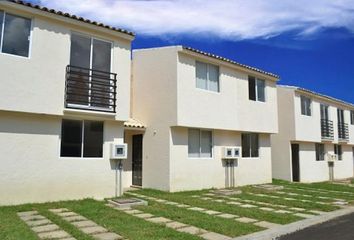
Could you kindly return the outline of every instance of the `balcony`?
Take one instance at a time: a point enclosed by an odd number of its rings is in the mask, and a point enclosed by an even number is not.
[[[86,110],[105,112],[116,113],[116,92],[117,74],[90,69],[73,66],[69,65],[66,69],[65,103],[65,107],[68,108]]]
[[[339,141],[343,141],[345,142],[349,141],[349,131],[348,124],[341,122],[339,122],[338,125],[338,139]]]
[[[334,139],[333,126],[333,121],[326,119],[321,119],[321,136],[323,140],[332,140]]]

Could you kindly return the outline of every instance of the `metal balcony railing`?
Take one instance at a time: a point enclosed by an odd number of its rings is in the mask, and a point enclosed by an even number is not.
[[[341,141],[349,141],[349,131],[348,124],[341,122],[339,122],[338,125],[338,139]]]
[[[66,68],[66,76],[65,99],[65,107],[67,108],[82,109],[86,110],[107,112],[116,113],[116,102],[117,74],[79,67],[68,65]]]
[[[326,139],[333,140],[334,136],[333,125],[333,121],[326,119],[321,119],[321,135],[322,139]]]

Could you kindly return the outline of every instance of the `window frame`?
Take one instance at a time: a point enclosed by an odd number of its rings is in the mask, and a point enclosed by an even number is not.
[[[104,139],[105,125],[104,121],[87,120],[77,119],[72,119],[64,118],[66,119],[62,119],[61,124],[60,134],[59,147],[59,158],[62,159],[93,159],[93,160],[97,159],[101,160],[104,159],[104,149],[105,141]],[[72,121],[76,121],[81,122],[81,156],[77,157],[78,156],[62,156],[61,152],[63,129],[63,121],[65,120]],[[103,126],[102,131],[102,156],[100,157],[84,157],[84,141],[85,134],[84,136],[85,128],[85,121],[94,122],[101,122]]]
[[[300,105],[301,115],[304,116],[311,117],[312,115],[312,99],[310,97],[302,95],[300,95]],[[308,115],[306,105],[304,105],[304,110],[303,108],[303,100],[309,100],[309,113]],[[306,101],[304,102],[305,104],[306,102]]]
[[[206,91],[214,93],[219,93],[221,92],[220,77],[220,66],[215,64],[208,63],[203,61],[196,60],[195,63],[195,87],[200,90]],[[197,63],[206,64],[207,70],[206,88],[206,89],[198,87],[197,80]],[[216,91],[210,89],[210,82],[211,80],[209,78],[209,70],[210,66],[212,66],[217,67],[218,71],[218,90]]]
[[[188,159],[213,159],[214,157],[214,132],[210,129],[206,129],[192,128],[188,128],[188,150],[187,148]],[[189,131],[191,130],[198,130],[199,132],[199,156],[197,157],[190,156],[189,151]],[[201,145],[202,139],[202,132],[210,132],[211,134],[211,156],[209,157],[202,157],[201,155],[202,143]]]
[[[334,153],[337,157],[337,158],[338,161],[342,161],[343,159],[343,152],[342,145],[338,144],[334,144]]]
[[[267,101],[267,93],[266,89],[267,85],[267,81],[264,79],[258,78],[254,76],[249,75],[248,78],[248,86],[249,100],[262,103],[266,103]],[[264,84],[264,101],[259,98],[258,90],[259,82],[263,82]],[[254,89],[251,89],[254,91],[255,99],[251,99],[250,92],[251,91],[250,86],[250,78],[253,78],[254,80]]]
[[[351,125],[354,125],[354,110],[350,110],[350,115]]]
[[[316,157],[316,161],[324,161],[325,159],[325,145],[321,143],[315,143],[315,149]]]
[[[260,146],[259,142],[260,135],[257,133],[242,133],[241,136],[241,148],[242,148],[241,152],[242,158],[247,159],[255,159],[260,158]],[[243,136],[248,136],[249,138],[250,148],[248,149],[249,153],[249,156],[244,156],[243,153],[244,149],[243,142]],[[252,156],[253,148],[252,140],[252,136],[257,136],[257,143],[258,147],[257,151],[258,155],[256,156]]]
[[[20,15],[16,13],[12,13],[11,11],[6,11],[2,9],[0,9],[3,13],[2,25],[0,27],[1,34],[0,43],[0,54],[7,56],[18,57],[18,58],[27,59],[31,59],[32,49],[32,45],[33,27],[33,23],[34,21],[32,16]],[[28,56],[22,56],[14,54],[9,53],[5,53],[2,51],[3,45],[4,34],[5,28],[5,20],[6,14],[10,14],[18,17],[23,18],[30,20],[30,30],[29,39]]]

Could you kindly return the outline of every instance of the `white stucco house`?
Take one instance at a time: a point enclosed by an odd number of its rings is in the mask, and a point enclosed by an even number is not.
[[[276,75],[217,56],[194,49],[180,46],[133,50],[132,115],[148,126],[143,137],[142,179],[141,186],[145,188],[153,188],[171,191],[190,190],[208,188],[222,188],[226,186],[239,186],[249,184],[258,184],[271,182],[272,178],[271,167],[271,146],[270,139],[271,135],[278,132],[277,94],[276,85],[278,79]],[[237,147],[240,155],[233,163],[223,160],[224,147]]]
[[[311,182],[327,181],[334,179],[341,179],[353,177],[354,145],[354,105],[346,102],[305,89],[297,87],[279,85],[277,89],[278,93],[278,107],[279,133],[272,136],[272,163],[273,177],[290,181]]]
[[[135,37],[133,33],[53,10],[18,1],[0,1],[0,125],[0,205],[49,201],[90,197],[100,198],[114,196],[116,189],[116,163],[110,159],[110,143],[132,142],[131,136],[144,126],[130,119],[131,40]],[[128,160],[124,161],[123,187],[129,187],[132,183],[132,152],[130,151]],[[138,141],[135,148],[139,148]]]

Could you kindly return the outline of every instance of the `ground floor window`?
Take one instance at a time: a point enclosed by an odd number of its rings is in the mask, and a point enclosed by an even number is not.
[[[317,161],[321,161],[325,160],[325,148],[324,144],[315,143],[317,144],[315,144],[316,152],[316,159]]]
[[[211,158],[212,156],[213,141],[212,140],[212,131],[207,130],[193,129],[189,129],[188,132],[188,156],[192,158]]]
[[[103,122],[93,121],[67,120],[62,120],[61,142],[61,146],[60,157],[86,157],[88,158],[93,157],[103,157]]]
[[[340,145],[335,144],[334,147],[334,152],[336,156],[337,154],[338,160],[342,160],[343,158],[342,146]]]
[[[255,157],[259,157],[259,135],[255,133],[249,133],[245,134],[242,134],[242,157],[246,158]]]

